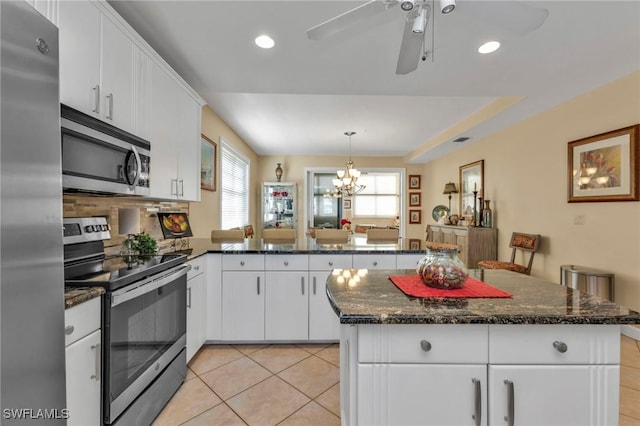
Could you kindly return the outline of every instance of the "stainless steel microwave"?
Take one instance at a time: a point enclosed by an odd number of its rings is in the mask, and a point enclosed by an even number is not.
[[[100,194],[112,194],[136,196],[150,196],[149,172],[151,160],[150,143],[142,138],[117,128],[65,105],[61,105],[62,180],[64,192],[86,192]]]

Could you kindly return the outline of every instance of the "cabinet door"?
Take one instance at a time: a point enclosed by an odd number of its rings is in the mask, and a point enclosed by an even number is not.
[[[201,108],[189,94],[181,88],[178,93],[178,98],[174,101],[179,105],[178,116],[178,137],[176,140],[176,153],[178,160],[178,198],[182,200],[195,201],[200,201],[200,171],[201,167],[200,158],[200,132]]]
[[[396,264],[397,269],[409,269],[416,270],[418,263],[425,255],[424,253],[402,253],[397,255]]]
[[[101,95],[100,91],[101,27],[101,13],[91,2],[72,1],[61,1],[59,5],[59,34],[60,102],[95,117],[100,117],[99,111]]]
[[[576,426],[614,424],[618,424],[619,367],[612,365],[565,365],[561,366],[489,365],[489,387],[491,391],[489,398],[490,424],[523,425],[572,425]]]
[[[353,268],[358,269],[396,269],[396,254],[353,254]]]
[[[264,273],[259,271],[243,272],[223,272],[222,299],[223,318],[222,331],[224,340],[249,341],[264,340],[265,292],[265,284]]]
[[[187,323],[186,321],[187,331],[186,335],[187,341],[187,362],[191,359],[204,343],[205,339],[205,299],[204,288],[205,274],[200,274],[187,281]]]
[[[309,303],[309,340],[339,340],[340,336],[340,325],[338,316],[333,310],[329,302],[326,292],[326,285],[327,279],[331,273],[330,271],[311,271],[310,276]]]
[[[101,371],[101,330],[96,331],[66,347],[65,354],[67,407],[69,411],[70,417],[67,421],[68,426],[81,426],[102,424],[101,417],[101,383],[100,379]]]
[[[105,121],[123,130],[133,133],[133,112],[132,108],[133,100],[133,69],[134,47],[132,41],[107,17],[102,14],[102,55],[101,59],[102,81],[101,93],[102,103],[101,115]]]
[[[152,157],[150,171],[150,195],[154,198],[175,199],[177,191],[177,164],[175,148],[175,141],[177,133],[177,110],[175,102],[178,88],[176,82],[154,62],[151,67],[152,83],[152,126],[151,149]]]
[[[308,271],[271,271],[266,273],[265,333],[265,339],[270,340],[308,340],[308,320],[309,316],[308,295]]]
[[[486,365],[466,365],[386,364],[358,364],[357,420],[359,425],[414,425],[418,426],[435,425],[439,426],[452,425],[487,425],[487,401]]]

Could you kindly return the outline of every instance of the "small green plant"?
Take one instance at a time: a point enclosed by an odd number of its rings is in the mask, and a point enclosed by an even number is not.
[[[131,245],[131,249],[138,254],[143,255],[148,254],[152,254],[156,253],[158,248],[156,240],[148,234],[143,232],[133,236],[133,240]]]

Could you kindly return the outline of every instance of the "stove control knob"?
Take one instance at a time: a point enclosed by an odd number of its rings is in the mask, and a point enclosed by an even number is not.
[[[90,233],[94,232],[94,226],[92,225],[87,225],[86,227],[85,225],[85,229],[84,227],[86,233]]]

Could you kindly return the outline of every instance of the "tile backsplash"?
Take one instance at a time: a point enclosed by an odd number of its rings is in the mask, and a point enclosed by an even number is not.
[[[189,203],[177,201],[163,201],[126,197],[100,196],[63,194],[63,217],[105,217],[111,229],[111,239],[104,241],[106,254],[117,254],[123,241],[127,236],[118,234],[119,225],[118,220],[119,208],[140,208],[140,230],[149,234],[156,239],[161,250],[169,246],[172,241],[164,240],[156,212],[189,212]]]

